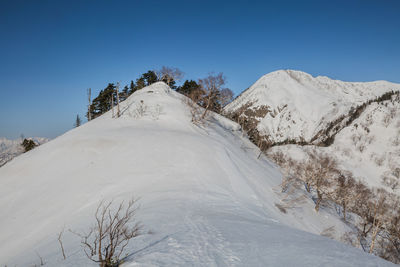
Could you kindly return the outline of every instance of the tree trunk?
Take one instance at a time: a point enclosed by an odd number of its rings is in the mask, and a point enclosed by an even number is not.
[[[114,118],[114,106],[113,93],[111,95],[111,102],[112,114],[112,118]]]
[[[117,103],[117,117],[120,117],[120,113],[119,100],[119,82],[116,89]]]

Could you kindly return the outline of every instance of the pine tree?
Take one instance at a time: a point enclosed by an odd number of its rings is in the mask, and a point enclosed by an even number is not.
[[[146,85],[145,79],[142,77],[141,77],[137,79],[136,82],[135,91],[139,90],[145,87]]]
[[[31,150],[37,146],[35,142],[31,139],[27,139],[25,138],[22,143],[21,145],[24,147],[24,152],[26,152],[30,150]]]
[[[121,102],[127,99],[130,94],[129,93],[129,88],[126,84],[122,90],[119,95],[120,102]]]
[[[133,80],[131,80],[130,87],[129,86],[129,91],[128,95],[129,95],[133,94],[137,89],[136,88],[135,82],[134,84]]]
[[[103,114],[111,109],[111,107],[112,99],[116,104],[116,96],[115,91],[116,87],[113,83],[109,83],[107,87],[105,89],[101,90],[99,94],[93,101],[90,107],[92,118],[95,118]]]
[[[79,127],[81,124],[81,120],[79,116],[79,114],[77,114],[76,119],[74,126],[77,127]]]
[[[158,81],[158,80],[157,76],[155,72],[151,70],[149,70],[149,71],[143,74],[142,73],[142,77],[143,77],[146,84],[146,86],[148,86]]]
[[[200,87],[195,81],[191,80],[190,81],[186,80],[182,86],[177,87],[176,91],[182,94],[187,95],[188,95],[195,91],[200,89]]]

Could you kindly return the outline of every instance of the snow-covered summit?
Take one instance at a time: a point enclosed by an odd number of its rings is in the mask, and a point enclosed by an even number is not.
[[[337,80],[333,80],[327,77],[323,76],[314,77],[304,72],[291,70],[279,70],[263,76],[239,96],[231,103],[225,107],[225,112],[230,113],[236,112],[243,107],[254,110],[263,109],[266,115],[256,118],[259,122],[257,129],[262,135],[268,136],[271,142],[282,142],[289,139],[310,141],[314,137],[323,129],[326,128],[328,123],[337,119],[341,116],[348,113],[351,109],[361,104],[374,99],[382,95],[387,92],[400,90],[400,84],[391,83],[386,81],[364,82],[345,82]]]
[[[157,83],[136,92],[121,104],[121,118],[112,118],[112,111],[18,157],[0,169],[0,242],[0,264],[24,266],[39,264],[39,254],[49,266],[96,266],[84,254],[80,245],[80,239],[66,230],[63,241],[67,259],[63,260],[57,238],[62,228],[85,232],[93,223],[95,210],[100,200],[118,200],[140,197],[141,208],[137,216],[144,226],[144,234],[131,242],[127,250],[128,255],[123,266],[342,266],[392,266],[390,263],[356,249],[315,234],[335,221],[327,214],[320,218],[299,208],[302,215],[297,219],[292,215],[282,213],[274,204],[280,200],[274,193],[281,180],[280,171],[266,159],[257,159],[258,149],[238,132],[238,125],[215,114],[203,128],[191,123],[191,116],[183,96],[171,90],[163,83]]]

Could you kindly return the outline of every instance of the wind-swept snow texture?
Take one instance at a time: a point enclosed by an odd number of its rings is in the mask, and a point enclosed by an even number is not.
[[[80,245],[80,239],[67,230],[79,232],[87,231],[93,223],[95,209],[101,199],[127,200],[133,196],[140,197],[140,209],[137,216],[144,226],[143,235],[132,241],[126,251],[128,255],[122,266],[393,266],[388,262],[341,243],[299,229],[312,230],[316,221],[306,218],[299,222],[290,215],[281,213],[273,203],[280,201],[274,192],[281,180],[280,171],[266,159],[257,160],[257,149],[246,138],[242,138],[237,124],[214,114],[207,125],[200,127],[192,124],[189,110],[182,100],[183,96],[172,91],[163,83],[157,83],[135,93],[121,104],[122,117],[113,119],[110,112],[16,158],[0,169],[0,264],[11,266],[31,266],[40,263],[39,254],[48,266],[97,266],[86,258]],[[56,235],[65,227],[63,239],[67,259],[63,260]]]

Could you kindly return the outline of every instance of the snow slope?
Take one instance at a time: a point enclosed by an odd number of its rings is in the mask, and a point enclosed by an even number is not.
[[[341,168],[352,172],[357,178],[362,180],[373,187],[385,187],[389,192],[400,193],[400,181],[399,177],[400,167],[400,97],[396,96],[389,100],[378,103],[371,103],[360,116],[347,127],[342,130],[336,135],[334,143],[328,147],[305,146],[289,145],[273,147],[270,152],[279,151],[298,159],[306,157],[306,151],[312,148],[326,153],[336,158],[339,163]],[[384,177],[391,178],[393,181],[397,181],[397,187],[388,185],[382,182]]]
[[[235,112],[247,104],[249,108],[254,109],[264,106],[268,107],[268,112],[265,116],[257,118],[259,122],[257,126],[258,131],[263,135],[268,136],[271,142],[281,142],[287,139],[310,141],[320,130],[326,128],[329,122],[333,121],[342,115],[348,113],[351,108],[382,95],[386,92],[394,90],[396,91],[400,90],[400,84],[396,84],[384,81],[366,82],[345,82],[337,80],[333,80],[324,76],[313,77],[306,73],[300,71],[288,70],[279,70],[262,76],[261,78],[232,102],[224,108],[225,112],[230,113]]]
[[[182,96],[172,91],[163,83],[157,83],[134,93],[121,104],[122,116],[117,119],[112,118],[110,112],[16,158],[0,169],[0,264],[11,266],[26,266],[39,264],[39,254],[48,266],[97,266],[86,258],[82,251],[79,238],[66,230],[63,239],[67,259],[63,261],[56,236],[62,228],[80,232],[88,229],[93,223],[95,209],[101,199],[127,200],[133,196],[140,197],[139,219],[145,227],[143,235],[131,242],[127,250],[128,255],[123,266],[393,266],[388,262],[317,234],[332,224],[341,228],[339,220],[323,211],[318,215],[312,212],[312,202],[308,208],[300,208],[286,214],[279,211],[274,204],[281,200],[275,191],[282,179],[278,168],[263,157],[257,161],[258,149],[239,133],[239,125],[215,114],[206,126],[200,127],[192,124],[189,111],[182,100]]]

